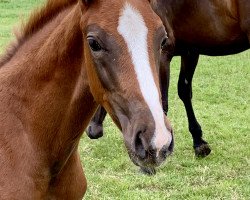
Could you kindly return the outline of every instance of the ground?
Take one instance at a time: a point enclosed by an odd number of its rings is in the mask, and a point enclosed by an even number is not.
[[[169,116],[175,131],[175,147],[174,154],[168,159],[166,164],[158,169],[156,175],[150,177],[140,174],[138,170],[129,159],[123,143],[121,134],[108,117],[105,122],[105,136],[99,140],[94,141],[87,138],[86,134],[83,135],[79,148],[88,182],[88,188],[85,198],[87,200],[135,200],[139,199],[152,200],[174,199],[179,200],[219,199],[246,200],[250,198],[250,108],[250,50],[236,55],[223,57],[210,57],[202,56],[195,74],[193,85],[193,102],[197,117],[203,128],[205,139],[209,142],[212,149],[211,155],[204,159],[195,158],[192,146],[191,136],[188,132],[187,123],[184,107],[178,97],[176,88],[180,62],[180,58],[176,57],[173,61],[171,66],[170,107]],[[0,0],[0,50],[2,54],[8,42],[14,38],[12,32],[14,25],[20,24],[20,19],[25,19],[30,10],[43,2],[42,0]]]

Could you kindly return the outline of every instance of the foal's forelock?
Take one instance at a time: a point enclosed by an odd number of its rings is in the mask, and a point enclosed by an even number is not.
[[[140,90],[145,101],[152,114],[155,124],[155,129],[154,136],[152,142],[153,147],[160,150],[165,145],[169,146],[171,139],[171,134],[166,127],[162,108],[159,93],[154,79],[153,72],[150,66],[149,50],[148,39],[149,30],[142,15],[141,16],[140,12],[128,3],[126,3],[121,11],[118,26],[118,32],[123,38],[127,46],[132,62],[136,75]],[[154,37],[152,35],[151,39]]]

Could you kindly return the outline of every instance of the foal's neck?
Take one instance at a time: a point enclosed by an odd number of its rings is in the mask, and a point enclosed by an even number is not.
[[[26,133],[36,148],[35,151],[40,151],[48,157],[44,159],[52,160],[57,162],[56,170],[60,170],[60,167],[66,162],[72,151],[74,151],[84,130],[97,106],[90,92],[85,70],[82,66],[83,58],[83,47],[82,34],[80,28],[80,11],[77,6],[73,6],[63,11],[48,24],[30,38],[23,45],[17,53],[15,60],[10,60],[10,65],[16,65],[15,74],[10,78],[14,80],[18,77],[22,78],[15,81],[19,89],[16,91],[16,95],[21,97],[21,99],[26,99],[26,103],[19,112],[21,116],[19,117],[26,128]],[[56,163],[49,163],[53,165]]]

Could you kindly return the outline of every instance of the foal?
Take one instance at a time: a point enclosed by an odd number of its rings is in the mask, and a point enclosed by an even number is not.
[[[203,54],[213,56],[218,56],[238,53],[250,48],[249,42],[250,40],[250,0],[216,0],[212,1],[206,0],[199,1],[179,0],[151,0],[152,7],[162,20],[166,29],[168,36],[165,45],[166,56],[161,57],[160,77],[163,109],[167,115],[168,109],[168,91],[170,71],[170,62],[173,56],[181,56],[181,67],[178,84],[178,93],[180,98],[184,103],[188,119],[189,126],[189,130],[193,138],[193,145],[197,156],[205,157],[212,151],[206,141],[202,137],[202,130],[195,116],[192,104],[192,79],[198,62],[199,54]],[[97,139],[103,135],[103,130],[102,123],[106,114],[105,108],[100,108],[95,115],[88,128],[87,133],[90,138]]]
[[[165,54],[163,50],[166,34],[162,22],[152,10],[147,0],[48,0],[46,5],[41,10],[34,13],[21,32],[17,44],[0,60],[0,199],[81,199],[86,191],[86,180],[81,165],[77,148],[81,136],[97,107],[100,103],[112,117],[114,121],[122,130],[126,147],[131,158],[135,164],[148,169],[153,168],[161,164],[172,150],[172,140],[171,127],[165,119],[161,105],[158,82],[159,58]],[[144,82],[145,77],[148,81]]]

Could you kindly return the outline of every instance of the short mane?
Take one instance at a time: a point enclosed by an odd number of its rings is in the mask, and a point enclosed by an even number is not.
[[[64,9],[71,5],[72,5],[78,1],[79,0],[47,0],[46,4],[42,7],[32,12],[32,13],[29,19],[20,29],[16,36],[17,41],[11,44],[7,50],[4,56],[0,57],[0,67],[1,67],[6,63],[14,56],[18,49],[24,42],[25,40],[35,33],[51,20],[54,17]]]

